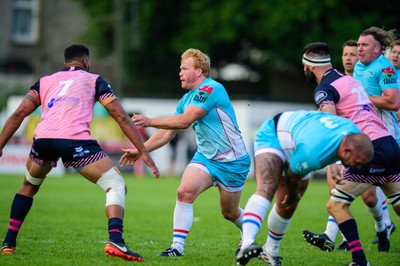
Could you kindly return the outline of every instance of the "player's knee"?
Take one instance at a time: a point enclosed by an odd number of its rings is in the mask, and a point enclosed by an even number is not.
[[[326,208],[329,214],[332,214],[334,209],[335,205],[336,202],[332,200],[328,200],[327,205],[326,203]]]
[[[194,193],[193,193],[189,190],[185,189],[184,187],[180,186],[177,191],[177,197],[178,201],[185,202],[191,202],[193,201],[193,197]]]
[[[45,178],[36,178],[31,176],[27,168],[25,172],[25,177],[27,181],[28,182],[33,185],[35,186],[39,186],[43,183],[44,179]]]
[[[238,209],[233,210],[221,209],[221,213],[226,220],[233,221],[237,220],[240,215],[240,212],[238,212]]]
[[[118,205],[124,208],[126,189],[124,180],[119,170],[115,167],[114,167],[103,173],[99,179],[96,184],[106,192],[106,206],[113,205]]]
[[[370,196],[363,198],[363,200],[366,206],[368,206],[370,208],[374,208],[378,202],[378,199]]]

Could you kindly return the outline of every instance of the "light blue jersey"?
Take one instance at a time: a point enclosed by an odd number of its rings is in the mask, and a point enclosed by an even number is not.
[[[291,171],[295,174],[303,176],[311,172],[325,167],[328,165],[337,161],[337,152],[341,141],[346,134],[361,133],[359,128],[348,119],[326,113],[315,111],[301,111],[286,112],[282,113],[279,119],[276,130],[274,120],[271,118],[263,123],[257,132],[255,140],[255,155],[267,152],[272,152],[278,154],[285,163],[289,164]]]
[[[240,132],[234,110],[228,95],[223,85],[210,78],[206,78],[199,86],[185,94],[176,106],[176,114],[182,114],[189,105],[193,105],[207,111],[207,114],[192,124],[193,129],[196,134],[196,139],[198,147],[198,151],[208,159],[220,162],[231,162],[248,155],[243,139]]]
[[[360,81],[365,89],[368,95],[377,97],[382,95],[383,91],[387,89],[391,89],[395,88],[399,89],[397,78],[397,72],[393,66],[390,62],[384,55],[380,55],[376,60],[367,65],[365,65],[359,61],[356,64],[354,70],[354,78]],[[392,136],[400,143],[400,132],[399,125],[397,120],[395,111],[379,109],[377,109],[379,115],[382,120]]]

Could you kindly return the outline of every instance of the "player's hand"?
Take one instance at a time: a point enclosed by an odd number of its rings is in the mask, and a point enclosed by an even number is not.
[[[140,156],[139,150],[135,149],[121,148],[121,149],[124,153],[121,157],[119,161],[121,167],[128,166],[133,166],[135,162]]]
[[[135,124],[137,128],[141,128],[148,127],[150,124],[150,119],[148,117],[141,115],[133,115],[132,118],[132,120]]]
[[[344,179],[340,176],[336,175],[332,175],[332,179],[336,185],[343,185],[344,183]]]
[[[399,122],[400,122],[400,110],[396,111],[396,117]]]
[[[341,175],[343,167],[342,165],[339,165],[335,163],[329,166],[331,173],[331,178],[333,182],[337,185],[343,185],[344,182],[343,181],[342,175]]]
[[[142,156],[143,161],[152,171],[152,172],[156,177],[157,179],[160,176],[158,167],[156,166],[151,156],[147,153],[143,153]]]

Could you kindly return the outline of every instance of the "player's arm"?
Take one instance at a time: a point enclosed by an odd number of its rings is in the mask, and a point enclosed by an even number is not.
[[[328,84],[322,84],[324,85],[319,85],[316,89],[314,97],[315,103],[317,106],[319,111],[332,114],[335,115],[337,114],[335,104],[339,101],[340,97],[340,96],[336,88]]]
[[[178,130],[173,130],[159,129],[145,142],[145,146],[148,151],[150,152],[155,150],[163,146],[172,140],[178,132]],[[139,154],[137,149],[127,148],[121,148],[121,149],[124,153],[121,157],[119,161],[120,165],[123,167],[127,165],[129,166],[133,166],[135,162],[139,157]]]
[[[132,119],[138,127],[153,127],[161,129],[186,129],[190,127],[194,122],[202,117],[207,114],[207,111],[201,108],[191,105],[189,105],[182,114],[167,117],[163,118],[150,118],[140,115],[133,115]]]
[[[121,129],[128,139],[133,143],[136,148],[140,153],[144,162],[151,168],[154,174],[158,177],[159,173],[158,169],[154,163],[147,150],[140,135],[139,131],[119,102],[115,97],[109,97],[101,102],[108,112],[118,124]],[[108,98],[112,98],[111,100]]]
[[[29,91],[24,98],[16,110],[11,115],[7,120],[0,135],[0,157],[4,147],[19,128],[25,118],[31,114],[40,104],[40,99],[38,94],[32,91]]]
[[[176,130],[158,129],[145,143],[146,148],[150,151],[153,151],[163,146],[168,143],[176,136],[179,131],[180,130]]]
[[[336,109],[334,105],[330,104],[326,104],[322,103],[319,107],[319,111],[327,113],[332,113],[330,114],[336,115],[337,113],[336,114]]]
[[[381,96],[369,96],[369,98],[374,105],[376,107],[382,109],[396,111],[399,109],[400,100],[399,89],[397,88],[390,88],[385,90],[384,90]]]
[[[140,135],[139,131],[135,125],[131,120],[129,116],[123,108],[118,100],[114,96],[113,100],[105,103],[107,104],[102,103],[108,112],[112,117],[116,121],[123,132],[132,143],[133,143],[140,153],[147,152],[146,148],[143,144],[143,141]]]

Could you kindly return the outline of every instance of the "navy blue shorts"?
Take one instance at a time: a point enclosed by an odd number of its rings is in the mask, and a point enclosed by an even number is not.
[[[400,149],[398,144],[392,136],[388,136],[377,139],[372,142],[374,149],[374,154],[373,158],[371,162],[365,165],[360,169],[350,167],[345,169],[342,174],[344,179],[355,182],[366,183],[372,183],[377,185],[389,182],[400,182]]]
[[[72,167],[76,169],[79,169],[91,163],[106,157],[107,155],[100,147],[96,140],[81,140],[59,139],[34,139],[29,157],[40,167],[49,167],[47,166],[56,167],[57,165],[57,161],[61,158],[65,167]]]

